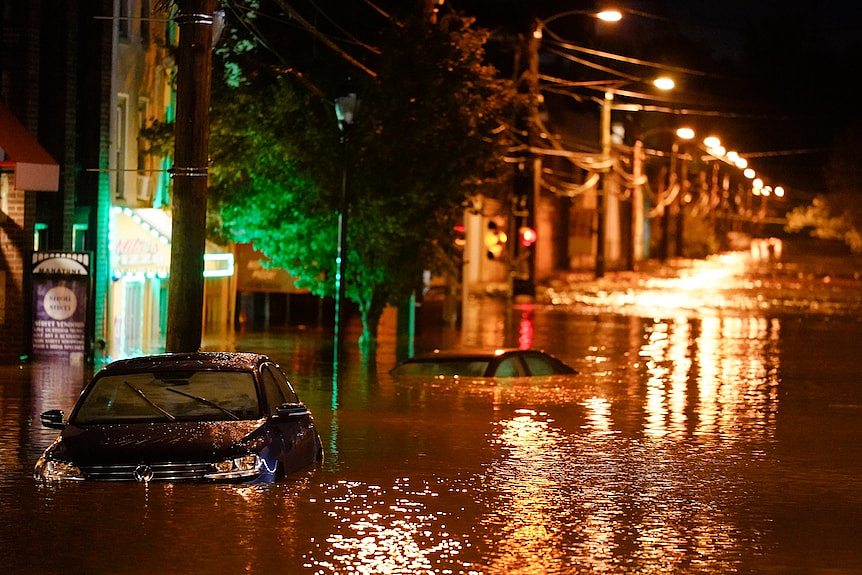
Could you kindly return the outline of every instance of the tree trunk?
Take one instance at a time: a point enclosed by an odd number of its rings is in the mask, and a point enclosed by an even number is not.
[[[379,324],[384,308],[382,301],[378,301],[378,299],[373,293],[369,301],[359,302],[362,326],[362,333],[359,339],[359,347],[362,355],[363,363],[368,362],[373,363],[376,356],[377,338]]]

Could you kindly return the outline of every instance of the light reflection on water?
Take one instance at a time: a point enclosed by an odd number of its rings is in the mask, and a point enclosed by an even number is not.
[[[327,487],[320,495],[322,504],[330,510],[325,512],[333,521],[337,529],[328,535],[317,553],[305,557],[304,566],[313,569],[315,573],[338,573],[351,572],[372,574],[383,573],[435,573],[437,564],[455,562],[462,549],[470,544],[453,537],[448,531],[447,522],[453,519],[447,514],[429,510],[429,503],[441,496],[438,486],[412,486],[408,478],[397,478],[390,488],[360,482],[343,480]]]
[[[1,370],[0,415],[7,425],[0,428],[0,561],[12,574],[69,571],[92,574],[125,573],[444,573],[486,574],[811,572],[862,573],[862,547],[850,526],[862,524],[862,394],[858,353],[862,323],[849,314],[804,316],[718,305],[746,279],[733,259],[723,271],[707,266],[699,280],[691,270],[684,282],[657,286],[666,305],[626,306],[617,313],[602,311],[615,296],[608,290],[602,303],[510,306],[498,300],[475,302],[458,341],[465,346],[531,345],[545,349],[576,366],[576,376],[502,380],[395,380],[386,373],[395,361],[393,318],[383,324],[377,370],[362,370],[354,349],[349,352],[344,383],[334,391],[327,368],[332,342],[324,330],[285,334],[239,334],[230,346],[269,352],[283,367],[313,411],[327,452],[323,466],[275,485],[259,487],[92,484],[37,487],[29,476],[35,459],[55,433],[38,426],[38,413],[50,407],[69,408],[81,388],[80,370],[43,365]],[[452,339],[452,332],[429,328],[416,343],[419,351]],[[348,329],[348,338],[358,335],[355,321]]]

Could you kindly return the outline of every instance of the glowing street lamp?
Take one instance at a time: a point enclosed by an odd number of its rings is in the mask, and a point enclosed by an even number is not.
[[[640,183],[636,183],[633,189],[632,198],[632,206],[630,259],[627,263],[629,269],[634,269],[636,263],[644,258],[644,206],[643,189]],[[652,135],[663,132],[673,132],[677,139],[686,141],[694,139],[696,135],[694,128],[683,126],[675,129],[667,126],[661,126],[649,129],[638,135],[634,143],[633,158],[633,178],[637,182],[641,181],[644,155],[643,151],[644,141]],[[672,153],[676,156],[676,148],[677,144],[675,141]],[[666,221],[664,228],[668,229]]]
[[[622,14],[619,10],[609,9],[597,11],[579,9],[560,12],[543,19],[537,19],[528,45],[528,56],[529,72],[527,79],[531,119],[528,125],[528,137],[531,141],[536,134],[535,129],[539,100],[539,61],[538,52],[544,29],[548,24],[559,19],[572,16],[589,16],[608,23],[614,23],[622,20]],[[535,196],[537,188],[538,160],[534,160],[530,165],[532,172],[532,190],[526,190],[526,215],[520,224],[530,228],[535,228]],[[521,290],[531,292],[529,295],[534,295],[535,289],[534,281],[535,269],[534,255],[531,251],[528,255],[528,278],[525,283],[517,281],[518,277],[514,275],[513,292]],[[600,252],[596,262],[596,276],[604,274],[603,248],[604,222],[601,221],[603,208],[598,205],[600,219],[597,229],[598,244]],[[610,103],[608,103],[608,113],[607,125],[602,127],[602,160],[610,160]],[[516,244],[516,251],[521,248]],[[607,142],[604,141],[607,134]]]

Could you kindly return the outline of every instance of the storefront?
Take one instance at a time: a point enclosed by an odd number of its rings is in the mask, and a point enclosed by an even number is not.
[[[171,217],[167,211],[156,208],[135,209],[114,207],[111,212],[109,239],[111,257],[112,285],[109,296],[109,339],[106,352],[111,359],[164,352],[167,323],[171,233]],[[232,328],[235,289],[233,256],[231,252],[207,241],[204,271],[205,280],[203,334],[223,334]]]

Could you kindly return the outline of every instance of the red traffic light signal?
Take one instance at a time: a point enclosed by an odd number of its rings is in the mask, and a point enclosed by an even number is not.
[[[463,250],[466,245],[466,231],[465,227],[463,223],[455,224],[453,229],[455,237],[454,242],[456,248]]]
[[[519,229],[519,241],[522,246],[526,247],[530,247],[536,242],[537,238],[537,234],[534,228],[527,226],[521,226]]]

